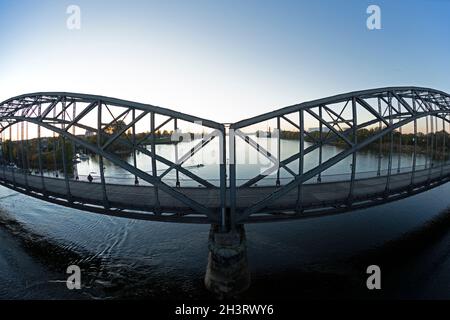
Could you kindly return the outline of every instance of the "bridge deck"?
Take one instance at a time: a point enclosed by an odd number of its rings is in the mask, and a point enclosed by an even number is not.
[[[195,214],[192,208],[158,189],[159,206],[156,205],[156,195],[155,188],[151,186],[143,186],[106,184],[106,191],[109,207],[121,210],[137,210],[135,211],[174,213],[178,215]],[[0,168],[0,179],[3,185],[17,190],[40,194],[55,199],[64,199],[67,203],[68,195],[65,179],[27,175],[22,172]],[[328,206],[348,205],[350,181],[304,184],[302,190],[302,209],[322,208]],[[408,189],[412,186],[419,187],[427,185],[431,181],[435,181],[450,176],[450,165],[415,171],[413,185],[411,185],[411,172],[390,175],[389,188],[391,193]],[[71,180],[69,182],[71,203],[76,203],[80,206],[90,205],[99,206],[104,206],[102,184]],[[387,176],[354,180],[353,201],[372,200],[386,194]],[[182,187],[177,190],[206,207],[219,212],[220,202],[220,189],[211,189],[191,187]],[[277,187],[251,187],[237,190],[237,210],[244,210],[261,200],[275,191]],[[273,211],[280,212],[294,210],[297,204],[298,189],[296,188],[271,204],[261,213]]]

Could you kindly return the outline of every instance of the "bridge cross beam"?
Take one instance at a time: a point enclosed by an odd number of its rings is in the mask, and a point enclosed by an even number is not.
[[[162,108],[104,97],[65,93],[41,93],[26,95],[10,99],[0,105],[0,130],[3,136],[16,124],[18,137],[22,137],[17,144],[24,149],[17,159],[10,159],[26,169],[34,166],[29,164],[31,151],[43,152],[41,146],[35,147],[30,143],[27,131],[31,124],[51,130],[53,134],[54,169],[57,175],[61,165],[66,179],[70,172],[68,152],[64,146],[69,139],[73,147],[82,141],[76,137],[76,130],[82,129],[89,130],[91,126],[84,124],[84,117],[96,108],[103,109],[107,115],[112,107],[125,108],[121,118],[113,115],[113,123],[132,116],[131,124],[112,135],[103,132],[109,121],[102,121],[94,130],[102,142],[89,145],[90,150],[102,158],[111,160],[131,173],[136,178],[141,178],[185,203],[191,208],[219,226],[236,226],[244,222],[262,219],[266,215],[274,214],[273,206],[291,192],[295,193],[295,202],[290,209],[296,212],[298,218],[311,213],[303,199],[304,183],[313,177],[323,177],[322,173],[347,157],[351,158],[352,164],[348,202],[352,206],[359,201],[356,196],[357,152],[375,141],[390,143],[388,176],[386,185],[388,193],[393,191],[389,182],[394,166],[392,160],[394,144],[401,151],[404,147],[401,135],[397,142],[395,131],[403,134],[402,127],[409,123],[414,123],[415,129],[414,149],[417,153],[417,121],[423,117],[428,127],[427,144],[427,163],[436,162],[437,155],[444,160],[446,156],[446,124],[449,120],[449,96],[436,90],[412,87],[400,87],[360,91],[296,105],[232,124],[229,129],[238,130],[272,119],[277,122],[277,131],[283,131],[282,123],[290,123],[299,133],[299,151],[281,160],[282,150],[279,143],[275,151],[263,148],[246,134],[239,138],[262,154],[276,156],[276,162],[264,173],[275,172],[279,187],[243,210],[241,192],[252,187],[267,175],[258,175],[245,181],[237,187],[236,164],[226,165],[226,156],[233,148],[234,138],[227,144],[225,139],[217,136],[203,137],[194,149],[181,156],[176,154],[174,163],[157,153],[153,143],[149,150],[140,144],[146,140],[137,141],[136,127],[144,117],[138,119],[143,112],[166,116],[162,124],[154,123],[151,134],[173,121],[175,132],[178,128],[178,120],[196,122],[199,118]],[[216,186],[176,163],[185,161],[213,141],[218,142],[224,164],[218,165],[220,176],[220,185]],[[113,156],[110,147],[117,144],[129,147],[134,157],[139,152],[167,166],[168,170],[147,175],[138,168],[136,158],[129,166]],[[214,208],[209,208],[181,195],[179,172],[198,182],[219,197]],[[339,155],[324,161],[325,155],[310,169],[305,170],[304,159],[314,152],[322,153],[324,145],[341,140],[346,143],[345,149]],[[304,129],[305,115],[315,118],[321,128],[320,137],[315,137]],[[443,161],[440,168],[427,166],[429,180],[434,183],[435,173],[444,173]],[[378,131],[368,138],[359,138],[359,130],[378,126]],[[175,171],[176,181],[173,189],[162,181],[169,173]],[[223,125],[205,120],[206,127],[225,132]],[[335,107],[352,104],[351,118],[341,110],[335,111]],[[55,152],[66,152],[63,162],[56,163]],[[372,115],[369,120],[354,112],[356,108]],[[414,159],[410,182],[415,181],[417,163]],[[70,113],[77,103],[81,103],[81,111]],[[298,124],[289,118],[291,114],[298,115]],[[131,140],[123,136],[127,130],[131,130]],[[397,161],[397,175],[402,163],[400,157]],[[285,184],[281,183],[287,177],[294,180]],[[292,161],[299,161],[298,166],[293,170]],[[31,177],[19,175],[22,182]],[[283,209],[280,216],[292,214]],[[377,175],[381,175],[381,166],[377,165]],[[167,219],[166,215],[158,215],[157,219]],[[12,169],[11,179],[18,178]],[[305,146],[305,139],[312,144]],[[180,219],[190,215],[181,214]],[[45,182],[40,189],[45,190]],[[378,102],[378,109],[373,100]],[[4,175],[7,170],[3,168]]]

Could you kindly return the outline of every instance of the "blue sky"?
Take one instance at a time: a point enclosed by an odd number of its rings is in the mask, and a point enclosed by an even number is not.
[[[0,100],[23,93],[39,91],[69,91],[105,95],[163,106],[222,122],[232,122],[295,103],[354,90],[397,85],[412,85],[430,87],[450,92],[450,1],[440,0],[418,1],[363,1],[359,0],[297,1],[101,1],[92,0],[50,1],[0,0]],[[367,8],[371,3],[381,7],[382,29],[370,31],[366,28]],[[81,8],[81,30],[68,30],[66,8],[73,3]]]

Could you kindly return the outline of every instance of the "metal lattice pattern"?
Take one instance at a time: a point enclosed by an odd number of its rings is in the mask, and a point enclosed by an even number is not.
[[[40,141],[40,129],[44,128],[58,134],[63,140],[67,139],[80,146],[98,155],[100,160],[99,168],[100,172],[104,204],[105,208],[111,209],[107,194],[107,185],[105,184],[103,159],[106,159],[150,184],[154,187],[155,197],[155,202],[152,209],[153,214],[163,220],[167,218],[163,213],[164,208],[159,208],[159,198],[161,191],[185,205],[183,207],[202,215],[213,221],[217,221],[217,212],[190,198],[178,188],[170,186],[163,181],[163,177],[172,171],[176,171],[177,177],[181,174],[195,181],[203,188],[225,190],[225,180],[221,178],[221,184],[216,186],[189,170],[183,167],[183,163],[195,155],[198,151],[217,137],[223,137],[224,128],[222,124],[162,108],[153,106],[99,96],[65,93],[37,93],[13,98],[2,103],[0,107],[1,132],[10,129],[15,124],[27,122],[38,126],[39,130],[38,135]],[[165,126],[172,124],[174,131],[178,130],[178,123],[181,121],[196,123],[213,131],[209,134],[204,136],[199,143],[185,154],[177,157],[176,162],[156,154],[155,133]],[[150,173],[138,168],[135,160],[134,165],[127,162],[109,149],[114,144],[120,144],[130,149],[136,158],[136,151],[150,157],[152,172]],[[149,130],[147,137],[138,141],[135,136],[135,126],[146,119]],[[85,130],[98,138],[94,143],[90,143],[75,134],[75,128]],[[116,132],[108,134],[107,129],[127,117],[130,121]],[[68,176],[65,172],[67,199],[72,203],[70,185]],[[149,150],[143,146],[141,141],[147,138],[151,141]],[[166,169],[162,173],[157,170],[157,163],[163,164]],[[158,125],[154,119],[159,115],[165,119]],[[132,138],[128,139],[123,135],[128,131],[132,131]],[[224,166],[220,166],[220,175],[225,176]],[[110,121],[105,122],[105,114],[109,116]],[[65,163],[64,171],[68,170]]]
[[[299,130],[299,152],[284,159],[280,158],[280,149],[275,157],[277,164],[262,174],[254,177],[237,188],[236,183],[236,165],[230,165],[231,187],[231,208],[236,211],[235,216],[238,221],[246,221],[253,215],[267,210],[277,212],[270,205],[292,191],[297,190],[297,199],[293,214],[301,214],[303,201],[302,196],[302,184],[316,176],[319,183],[321,173],[335,165],[347,157],[352,156],[352,164],[356,163],[357,152],[384,137],[389,136],[392,151],[394,131],[409,123],[414,122],[414,133],[417,134],[417,120],[424,117],[431,116],[435,119],[440,119],[445,123],[449,123],[450,98],[448,94],[436,90],[410,87],[400,87],[369,90],[345,94],[292,106],[232,124],[231,128],[236,132],[234,140],[240,139],[255,146],[259,145],[243,132],[244,128],[249,127],[275,118],[277,125],[277,129],[281,130],[280,123],[282,119]],[[259,201],[239,210],[238,195],[240,191],[250,187],[262,179],[269,173],[282,170],[286,169],[293,177],[292,181],[278,188]],[[318,122],[320,135],[318,139],[310,138],[314,142],[309,146],[305,148],[305,140],[309,135],[304,126],[307,114]],[[322,160],[322,146],[337,140],[341,140],[346,147],[338,154],[325,161]],[[307,171],[304,170],[304,158],[315,150],[319,150],[319,158],[316,166]],[[353,165],[349,183],[348,206],[352,205],[355,182],[356,165]],[[358,140],[357,132],[365,128],[370,128],[377,124],[379,131],[363,140]],[[389,179],[391,175],[392,155],[391,151],[387,176],[386,190],[389,194]],[[298,171],[294,172],[288,165],[297,160],[298,164]],[[259,149],[260,153],[273,157],[263,150]],[[287,117],[288,115],[297,117],[297,121]],[[230,148],[236,145],[235,140]],[[364,117],[357,116],[364,113]],[[328,129],[326,134],[324,128]]]
[[[66,140],[99,156],[101,182],[95,192],[101,192],[101,201],[94,207],[88,206],[89,200],[75,195],[75,189],[84,187],[72,180],[67,173],[68,165],[64,163],[65,196],[55,195],[45,188],[52,182],[41,175],[41,186],[36,186],[36,178],[24,173],[22,182],[18,181],[18,174],[3,168],[3,184],[58,203],[97,212],[140,219],[216,223],[224,227],[246,222],[284,218],[300,218],[308,216],[341,212],[405,196],[447,181],[450,171],[444,163],[438,168],[430,166],[418,171],[416,164],[416,141],[413,153],[413,164],[409,173],[392,172],[393,163],[394,133],[412,123],[415,138],[418,133],[418,121],[425,118],[427,129],[429,125],[437,131],[438,123],[444,133],[450,120],[450,96],[443,92],[426,88],[406,87],[394,87],[354,92],[291,106],[232,124],[228,127],[220,123],[154,106],[99,96],[68,93],[35,93],[12,98],[0,104],[0,132],[12,135],[11,128],[17,126],[17,137],[27,135],[28,127],[24,128],[23,123],[34,124],[38,129],[38,140],[41,144],[41,130],[45,129],[60,137],[63,145]],[[106,184],[103,169],[103,158],[151,185],[145,192],[153,193],[151,204],[128,208],[113,200],[110,194],[115,187]],[[209,130],[188,152],[172,160],[157,153],[155,137],[158,131],[170,125],[176,133],[180,122],[194,123]],[[357,153],[383,139],[390,144],[388,167],[384,172],[378,165],[378,177],[386,180],[371,180],[373,185],[381,185],[367,196],[362,195],[365,179],[357,179]],[[323,173],[348,157],[352,160],[351,171],[345,185],[348,189],[343,196],[318,202],[308,200],[308,194],[316,194],[338,186],[321,183]],[[218,141],[217,163],[218,185],[182,165],[212,142]],[[245,144],[272,164],[267,170],[243,181],[237,176],[236,147],[240,143]],[[253,135],[267,122],[273,123],[278,133],[278,146],[273,150],[266,149]],[[298,143],[298,151],[283,158],[280,142],[286,127]],[[134,154],[134,163],[128,163],[112,150],[117,144],[126,147]],[[136,164],[136,152],[146,155],[151,163],[151,173],[144,170]],[[341,147],[338,153],[327,159],[323,153],[323,145],[338,143]],[[179,174],[195,182],[199,187],[191,188],[180,186]],[[88,141],[76,134],[76,130],[84,130],[96,136],[96,141]],[[148,127],[147,135],[140,139],[136,138],[136,126],[143,124]],[[304,161],[310,154],[317,154],[317,163],[308,169]],[[274,186],[258,186],[269,175],[275,175]],[[167,184],[164,178],[173,173],[177,177],[176,187]],[[314,134],[304,126],[307,121],[318,123]],[[113,132],[107,129],[122,121],[126,123]],[[361,138],[360,131],[371,128],[370,134]],[[304,184],[312,179],[317,179],[316,185]],[[442,146],[442,154],[446,152],[445,140]],[[430,145],[437,147],[437,139]],[[149,141],[149,149],[143,144]],[[281,172],[291,178],[282,177]]]

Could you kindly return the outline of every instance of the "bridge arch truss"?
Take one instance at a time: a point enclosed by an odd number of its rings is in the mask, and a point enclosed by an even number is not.
[[[233,150],[239,141],[251,145],[261,155],[275,160],[270,168],[236,186],[236,165],[230,165],[231,200],[231,207],[237,222],[252,220],[270,220],[284,218],[313,216],[341,212],[357,207],[358,197],[355,193],[358,152],[379,142],[381,156],[383,138],[389,140],[388,164],[385,191],[371,200],[359,195],[362,207],[391,200],[390,179],[393,172],[393,159],[394,137],[399,130],[400,136],[396,149],[401,150],[401,129],[410,124],[413,124],[414,146],[411,173],[411,182],[408,187],[400,190],[402,194],[412,192],[416,167],[418,132],[418,122],[422,119],[426,119],[426,139],[431,134],[431,139],[436,135],[439,124],[443,135],[440,147],[444,156],[447,151],[446,140],[450,118],[450,96],[443,92],[431,89],[412,87],[389,87],[348,93],[291,106],[235,123],[230,127],[234,132],[234,142],[230,144],[230,152],[236,154]],[[346,159],[350,159],[350,168],[348,183],[348,196],[338,201],[315,201],[309,214],[305,213],[302,192],[306,182],[316,178],[318,183],[322,183],[322,174]],[[244,192],[272,173],[276,173],[276,188],[273,188],[257,201],[239,209],[239,192]],[[251,133],[263,123],[271,122],[278,132],[278,149],[268,153],[251,137]],[[285,126],[293,127],[298,135],[298,151],[283,158],[280,139],[283,135],[283,121]],[[322,149],[325,145],[337,143],[341,147],[338,153],[326,159]],[[307,119],[316,121],[315,136],[306,127]],[[314,153],[318,160],[308,168],[304,160]],[[286,183],[280,185],[280,173],[283,169],[290,178]],[[430,150],[434,145],[437,150],[437,139],[430,141]],[[381,176],[379,161],[376,175]],[[360,137],[363,130],[367,130],[367,135]],[[446,179],[442,173],[441,179]]]
[[[0,129],[3,135],[7,135],[10,142],[14,137],[15,133],[12,127],[17,126],[16,140],[21,142],[19,147],[24,149],[28,146],[22,142],[26,137],[29,124],[37,127],[40,173],[42,180],[41,187],[33,189],[45,199],[62,204],[86,210],[132,218],[151,220],[196,222],[203,220],[218,222],[220,214],[186,195],[180,185],[184,177],[196,182],[198,187],[225,192],[225,166],[217,165],[218,183],[214,184],[185,168],[184,164],[196,155],[202,148],[216,140],[220,146],[224,145],[224,125],[215,122],[159,107],[106,97],[81,94],[54,92],[56,93],[38,93],[16,97],[2,103],[0,109]],[[63,161],[63,175],[65,179],[65,196],[56,195],[52,197],[46,186],[41,157],[42,143],[41,132],[44,128],[60,141],[61,152],[68,151],[64,147],[66,140],[98,156],[98,168],[102,194],[101,201],[85,200],[82,196],[75,197],[71,189],[70,164]],[[153,186],[152,204],[144,206],[137,204],[136,208],[117,205],[109,198],[104,170],[104,159],[134,175],[137,183],[143,181]],[[157,137],[164,128],[174,133],[171,137],[175,136],[189,140],[192,136],[187,132],[183,133],[179,126],[183,123],[191,124],[204,133],[199,141],[194,141],[192,148],[183,152],[174,145],[174,154],[171,160],[157,153]],[[26,191],[33,191],[29,184],[27,151],[23,151],[22,169],[26,169],[25,179]],[[133,162],[129,163],[115,152],[122,147],[132,154]],[[136,153],[144,154],[149,161],[146,166],[138,166]],[[148,129],[143,136],[136,135],[136,129],[139,125]],[[164,180],[171,174],[176,185],[170,185]],[[85,132],[94,139],[83,139],[78,132]],[[177,203],[176,210],[167,205],[173,202]],[[166,196],[165,204],[161,203],[161,195]],[[217,158],[224,157],[219,151]]]
[[[240,223],[298,218],[337,213],[393,200],[447,181],[450,171],[446,164],[450,107],[450,96],[443,92],[427,88],[411,87],[389,87],[348,93],[291,106],[228,125],[155,106],[100,96],[59,92],[27,94],[9,99],[0,104],[0,128],[3,146],[14,140],[21,143],[16,155],[2,153],[3,169],[2,184],[14,189],[48,201],[89,211],[131,218],[164,221],[214,223],[226,228]],[[84,197],[76,190],[89,189],[87,182],[76,180],[77,174],[65,160],[69,141],[73,147],[82,148],[97,156],[100,183],[96,183],[96,197]],[[105,181],[104,159],[152,187],[137,190],[148,193],[148,204],[120,202],[121,186],[113,186]],[[357,162],[358,154],[369,148],[387,156],[387,167],[383,170],[379,159],[374,178],[384,177],[384,188],[367,197],[360,192]],[[55,182],[44,175],[42,155],[45,141],[43,129],[58,142],[61,151],[63,179],[64,192],[53,192],[49,186]],[[178,143],[173,144],[174,155],[160,154],[158,150],[158,137],[163,129],[189,138],[192,132],[182,132],[179,128],[191,125],[202,135],[183,150],[178,150]],[[345,161],[350,164],[345,181],[345,196],[327,201],[317,196],[327,183],[326,175]],[[242,177],[239,173],[242,167],[238,157],[242,144],[270,163],[265,169],[254,175]],[[215,150],[214,179],[206,178],[185,164],[192,160],[195,168],[197,154],[212,146]],[[396,187],[392,179],[401,172],[400,157],[394,158],[406,147],[412,156],[407,186]],[[420,140],[426,138],[426,154],[429,163],[421,171],[429,172],[426,182],[416,183],[415,176],[418,171],[417,156],[421,151]],[[29,164],[32,154],[27,151],[29,126],[35,129],[39,168],[33,168]],[[270,148],[262,145],[260,135],[268,134],[278,144]],[[282,140],[291,139],[298,146],[295,151],[285,152]],[[131,161],[123,159],[117,151],[125,148],[132,156]],[[326,145],[336,146],[339,152],[329,156],[324,149]],[[406,144],[402,135],[402,129],[413,137],[413,143]],[[147,164],[137,163],[138,153],[147,157]],[[21,173],[6,164],[20,163]],[[184,186],[181,177],[193,182],[196,186]],[[90,139],[80,136],[81,131],[93,135]],[[30,169],[39,171],[37,176],[30,175]],[[308,192],[314,195],[314,201],[308,199]],[[138,127],[147,129],[138,135]],[[306,127],[314,123],[314,129]]]

